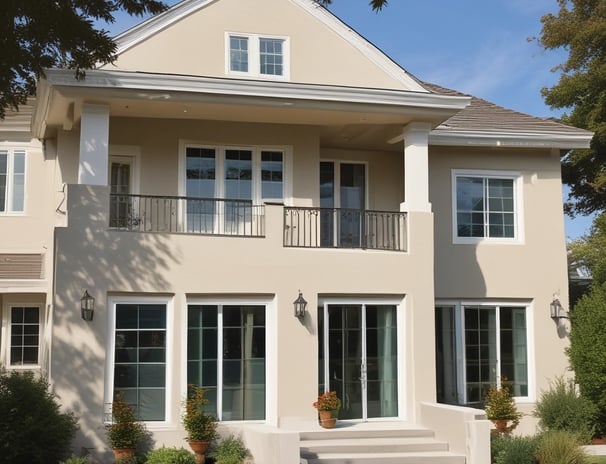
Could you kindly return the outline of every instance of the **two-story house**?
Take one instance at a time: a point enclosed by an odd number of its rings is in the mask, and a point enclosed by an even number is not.
[[[81,418],[75,449],[87,448],[99,460],[109,452],[103,427],[114,393],[122,391],[146,423],[157,446],[182,446],[181,406],[188,382],[207,387],[211,410],[226,429],[240,431],[258,464],[292,464],[323,452],[300,448],[319,428],[313,403],[319,391],[335,390],[343,401],[339,429],[356,431],[356,441],[376,430],[429,430],[450,445],[450,451],[421,450],[450,462],[480,463],[486,455],[489,425],[477,409],[487,389],[507,378],[522,411],[529,412],[540,391],[565,370],[566,327],[549,316],[554,298],[567,307],[567,274],[560,166],[561,151],[589,146],[589,132],[507,110],[475,98],[417,80],[313,0],[186,0],[118,36],[117,61],[87,72],[81,81],[71,71],[51,69],[40,79],[36,101],[0,124],[0,218],[3,242],[0,252],[1,360],[7,368],[38,368],[46,373],[62,403]],[[95,300],[92,321],[81,318],[81,299],[85,291]],[[300,296],[307,301],[306,313],[295,316],[293,302]],[[534,419],[524,418],[521,430],[532,431]]]

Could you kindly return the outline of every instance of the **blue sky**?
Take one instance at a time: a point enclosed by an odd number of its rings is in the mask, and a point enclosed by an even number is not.
[[[541,30],[541,15],[557,12],[557,0],[390,0],[387,7],[375,14],[368,5],[368,0],[334,0],[330,10],[408,71],[420,79],[481,97],[504,107],[541,117],[561,116],[562,110],[553,111],[544,104],[540,90],[557,82],[559,76],[550,69],[565,60],[565,51],[543,51],[536,42],[527,40],[539,35]],[[590,224],[590,218],[577,218],[573,221],[566,220],[566,233],[568,238],[575,238],[586,232]],[[139,22],[140,18],[131,18],[122,14],[110,28],[111,34],[116,34]],[[169,5],[177,4],[177,0],[164,0]]]

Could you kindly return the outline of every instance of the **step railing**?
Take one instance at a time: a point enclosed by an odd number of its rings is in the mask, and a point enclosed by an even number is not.
[[[384,250],[406,252],[406,213],[402,212],[376,211],[366,210],[335,208],[293,207],[284,207],[284,247],[320,248],[356,248]]]
[[[263,205],[254,205],[251,200],[241,200],[171,196],[139,195],[110,193],[110,211],[109,228],[137,232],[180,233],[206,235],[253,237],[262,237],[265,233],[265,211]]]

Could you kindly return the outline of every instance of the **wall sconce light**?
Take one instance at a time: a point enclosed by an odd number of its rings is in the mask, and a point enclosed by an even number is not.
[[[90,296],[86,289],[81,299],[81,315],[82,319],[89,322],[93,320],[94,310],[94,305],[95,301],[94,297]]]
[[[563,318],[569,318],[566,314],[566,312],[560,302],[558,298],[554,298],[550,305],[550,315],[553,320],[557,322],[559,320]]]
[[[300,319],[304,318],[306,311],[307,302],[303,297],[301,292],[299,289],[299,294],[297,299],[293,302],[294,308],[294,315],[299,319]]]

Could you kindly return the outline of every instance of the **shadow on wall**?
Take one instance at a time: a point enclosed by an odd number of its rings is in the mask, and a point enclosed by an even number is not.
[[[171,268],[180,263],[182,258],[166,235],[133,233],[108,230],[109,186],[68,185],[68,227],[55,229],[55,292],[51,371],[52,385],[64,406],[79,417],[80,430],[74,444],[75,451],[86,449],[109,450],[109,446],[104,442],[103,424],[104,414],[106,363],[111,354],[107,352],[108,324],[107,292],[126,293],[169,293],[171,289],[167,277]],[[80,299],[85,289],[96,299],[93,322],[85,322],[80,316]]]

